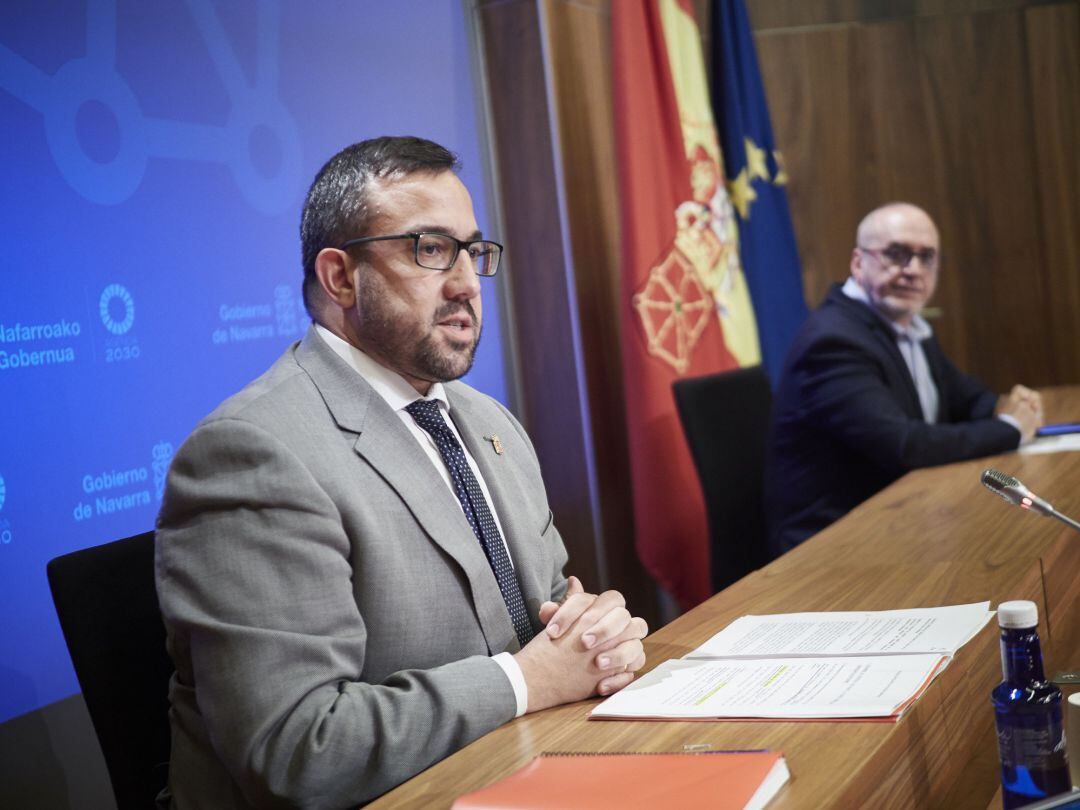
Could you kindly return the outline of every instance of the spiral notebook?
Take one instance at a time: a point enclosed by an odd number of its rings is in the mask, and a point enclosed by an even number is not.
[[[764,808],[791,777],[781,752],[761,751],[720,751],[688,753],[544,753],[514,773],[478,791],[461,796],[453,805],[453,810],[646,810],[666,807],[694,810],[705,807],[714,810],[754,810]]]

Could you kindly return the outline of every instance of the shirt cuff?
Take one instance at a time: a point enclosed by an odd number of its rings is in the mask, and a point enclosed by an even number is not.
[[[1018,420],[1010,414],[997,414],[996,418],[1000,419],[1013,427],[1021,434],[1021,438],[1017,444],[1023,444],[1025,443],[1022,437],[1022,432]]]
[[[528,699],[527,685],[522,672],[518,663],[511,653],[505,652],[493,656],[492,660],[500,666],[509,680],[515,695],[517,705],[515,718],[523,715],[526,711]]]

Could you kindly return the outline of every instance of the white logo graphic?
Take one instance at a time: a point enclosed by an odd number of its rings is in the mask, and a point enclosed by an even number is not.
[[[101,295],[99,303],[99,311],[102,322],[106,329],[114,335],[122,335],[129,331],[133,324],[135,313],[134,303],[131,295],[126,288],[118,284],[111,284],[105,288]],[[123,317],[118,320],[113,317],[111,306],[114,300],[118,300],[123,305]]]
[[[117,0],[88,0],[85,54],[61,66],[52,76],[0,43],[0,87],[44,115],[46,141],[58,168],[72,188],[92,202],[109,205],[125,201],[140,187],[150,158],[223,163],[229,167],[239,188],[257,210],[273,215],[289,208],[302,179],[300,140],[295,120],[278,96],[280,2],[258,2],[255,43],[258,68],[253,82],[243,69],[243,62],[218,16],[213,0],[188,0],[187,5],[197,31],[230,100],[229,116],[222,127],[147,116],[130,80],[121,75],[117,62]],[[88,153],[78,136],[78,115],[88,102],[96,102],[111,115],[120,134],[118,152],[104,162]],[[189,135],[193,125],[199,129],[199,138]]]
[[[0,510],[2,510],[4,504],[6,493],[6,489],[4,480],[2,476],[0,476]]]
[[[174,453],[172,444],[165,441],[160,441],[152,448],[152,463],[156,495],[158,500],[162,500],[169,465]]]
[[[294,335],[298,329],[296,313],[293,298],[293,289],[288,285],[283,284],[276,287],[274,293],[275,309],[277,325],[277,331],[279,335]]]

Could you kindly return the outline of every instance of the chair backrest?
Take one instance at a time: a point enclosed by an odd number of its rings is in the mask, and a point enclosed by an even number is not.
[[[715,590],[720,590],[769,561],[762,491],[766,444],[772,397],[770,383],[761,366],[675,381],[673,390],[680,418],[700,480],[706,504],[710,537],[712,583]]]
[[[168,682],[174,668],[165,648],[166,636],[157,599],[154,577],[154,533],[146,533],[57,557],[47,564],[48,579],[57,613],[80,686],[104,756],[119,810],[154,807],[154,797],[167,783],[170,736],[168,713]]]

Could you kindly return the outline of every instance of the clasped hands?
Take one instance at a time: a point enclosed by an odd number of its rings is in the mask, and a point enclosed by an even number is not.
[[[642,640],[648,633],[646,621],[630,614],[621,593],[607,590],[599,595],[586,593],[579,580],[570,576],[566,594],[560,603],[544,602],[539,609],[539,619],[547,626],[515,655],[528,687],[528,712],[583,699],[597,694],[608,695],[628,685],[645,662]]]
[[[1038,392],[1021,385],[1014,385],[1009,394],[1000,396],[995,411],[999,415],[1008,415],[1017,420],[1023,442],[1030,441],[1034,436],[1036,429],[1043,425],[1043,408],[1041,396]]]

